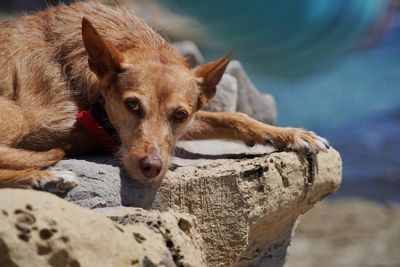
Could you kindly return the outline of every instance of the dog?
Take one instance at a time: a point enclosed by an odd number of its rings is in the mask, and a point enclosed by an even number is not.
[[[104,148],[114,150],[120,159],[122,167],[131,178],[144,183],[160,183],[167,171],[177,140],[221,139],[241,141],[250,146],[255,144],[270,145],[281,151],[292,151],[304,154],[314,154],[329,149],[329,142],[312,132],[296,128],[280,128],[258,122],[241,113],[215,113],[202,111],[202,107],[216,94],[216,87],[233,56],[229,55],[192,69],[188,65],[184,57],[156,32],[129,11],[119,7],[112,7],[94,3],[77,3],[69,5],[63,5],[0,23],[0,187],[13,187],[32,188],[58,191],[69,190],[78,184],[72,173],[45,170],[57,163],[66,155],[72,156],[99,151],[102,143]]]

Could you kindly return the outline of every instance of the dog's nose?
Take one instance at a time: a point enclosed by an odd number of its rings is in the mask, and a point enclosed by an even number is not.
[[[154,155],[149,155],[140,159],[139,163],[143,174],[148,178],[153,178],[159,175],[161,171],[163,164],[162,160],[161,159],[158,155],[152,154]]]

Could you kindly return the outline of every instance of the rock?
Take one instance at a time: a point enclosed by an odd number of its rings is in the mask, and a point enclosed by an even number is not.
[[[208,262],[210,266],[224,266],[234,264],[234,266],[282,266],[286,257],[286,253],[297,217],[311,208],[313,204],[335,191],[339,186],[341,179],[341,161],[338,153],[331,148],[328,153],[320,153],[317,158],[318,168],[316,176],[313,182],[309,183],[309,171],[307,163],[293,153],[276,153],[258,158],[237,160],[227,159],[215,160],[207,165],[201,166],[187,166],[179,168],[169,174],[156,195],[156,199],[153,205],[162,209],[170,208],[181,211],[185,211],[196,216],[199,222],[199,229],[205,241]]]
[[[257,120],[270,124],[274,124],[276,120],[276,104],[273,96],[269,94],[263,94],[257,90],[255,86],[251,81],[239,61],[233,60],[228,66],[226,73],[217,88],[217,94],[213,100],[204,109],[212,111],[242,112]],[[192,66],[204,63],[204,59],[196,45],[190,41],[182,41],[184,42],[174,43],[174,46],[184,55],[189,58]],[[234,102],[236,98],[236,103]]]
[[[113,158],[105,156],[93,156],[86,159],[64,159],[51,169],[56,170],[63,170],[74,171],[78,177],[80,182],[79,186],[67,194],[65,199],[81,206],[91,209],[107,207],[117,207],[122,205],[148,208],[153,204],[157,191],[157,187],[153,188],[133,181],[124,175]],[[171,167],[171,169],[186,165],[197,166],[204,166],[209,164],[213,164],[215,159],[230,158],[235,158],[239,159],[248,158],[253,158],[274,151],[274,149],[265,146],[257,145],[253,147],[248,147],[241,143],[217,140],[203,140],[201,141],[182,141],[177,143],[176,155],[180,158],[174,158]]]
[[[258,145],[251,147],[247,146],[241,142],[237,142],[221,140],[196,140],[194,141],[181,141],[177,142],[175,155],[181,158],[188,159],[211,159],[234,158],[240,159],[247,158],[251,158],[267,154],[275,151],[275,148],[266,146]],[[174,163],[177,163],[183,160],[175,157]]]
[[[76,206],[48,193],[30,190],[8,189],[0,189],[0,196],[0,266],[4,267],[19,266],[68,266],[72,267],[83,266],[183,266],[204,266],[204,256],[198,248],[202,248],[202,241],[195,229],[195,224],[191,216],[175,212],[171,213],[150,212],[140,209],[124,210],[124,218],[112,217],[121,224],[116,224],[103,215]],[[181,257],[183,252],[193,261],[189,263],[187,259]],[[191,227],[182,227],[182,220]]]
[[[124,175],[113,158],[105,156],[94,156],[87,159],[69,159],[63,160],[56,165],[53,169],[67,170],[74,171],[78,176],[80,183],[78,187],[71,191],[66,195],[65,199],[86,208],[92,209],[106,207],[115,207],[123,205],[131,206],[133,197],[136,207],[147,207],[152,203],[156,193],[156,189],[133,181]]]
[[[10,18],[10,16],[6,14],[2,13],[0,13],[0,22],[3,21],[4,21]]]
[[[158,251],[154,249],[154,243],[161,244],[169,249],[176,266],[205,266],[205,256],[203,253],[203,240],[197,230],[197,223],[194,217],[187,214],[171,211],[161,213],[158,211],[144,211],[143,209],[131,208],[116,209],[100,209],[96,210],[103,213],[116,222],[126,227],[122,229],[132,228],[133,235],[137,240],[143,246],[144,250],[157,255]]]
[[[153,28],[169,39],[174,40],[182,40],[187,39],[194,40],[199,43],[209,43],[210,39],[206,30],[203,25],[196,20],[189,16],[184,15],[182,12],[176,12],[167,5],[165,5],[159,1],[155,0],[148,0],[144,1],[140,0],[95,0],[99,2],[113,6],[122,6],[133,11],[134,14],[142,19]],[[94,0],[83,0],[88,2]],[[73,0],[66,0],[71,1]]]
[[[121,205],[121,189],[120,168],[116,164],[112,158],[99,156],[99,157],[94,156],[90,158],[90,162],[83,159],[67,159],[63,160],[56,166],[50,169],[53,170],[67,170],[74,171],[78,176],[80,182],[79,186],[79,190],[73,191],[68,194],[65,199],[79,204],[80,206],[92,209],[103,207],[112,207]]]
[[[276,117],[276,107],[274,99],[270,94],[264,94],[260,93],[251,81],[246,73],[243,68],[239,61],[233,60],[228,66],[226,72],[231,75],[235,77],[238,83],[238,96],[237,111],[244,113],[257,120],[270,124],[274,124]]]
[[[107,175],[87,175],[87,170],[84,171],[85,175],[80,175],[84,169],[94,169],[101,172],[104,166],[94,162],[86,161],[83,167],[82,162],[68,160],[60,163],[58,167],[67,166],[69,170],[73,169],[79,176],[83,185],[73,189],[66,198],[85,207],[89,203],[110,203],[114,206],[125,205],[142,207],[151,209],[183,211],[196,216],[199,230],[205,242],[205,251],[210,266],[223,266],[231,264],[235,266],[282,266],[285,260],[287,249],[297,217],[312,207],[314,203],[334,192],[339,186],[341,179],[341,162],[339,154],[331,148],[328,153],[319,153],[317,157],[317,170],[314,179],[310,179],[309,165],[307,161],[295,153],[283,152],[264,155],[242,155],[234,159],[174,159],[173,170],[169,172],[159,188],[142,186],[129,181],[123,175],[121,179],[123,186],[121,191],[120,173],[116,166],[107,170]],[[105,187],[110,187],[108,191],[96,189],[90,185],[93,181]],[[80,193],[88,190],[97,194]],[[86,199],[74,197],[84,195]],[[120,192],[119,196],[114,192]]]
[[[235,112],[237,108],[238,94],[238,87],[237,80],[232,76],[228,74],[224,74],[219,84],[218,83],[216,94],[211,100],[204,108],[204,110],[218,112]]]
[[[296,235],[289,250],[288,261],[285,266],[290,267],[317,267],[322,266],[326,267],[349,266],[355,267],[374,266],[390,267],[395,266],[400,266],[400,255],[399,251],[400,237],[400,208],[398,204],[392,203],[385,204],[361,198],[343,198],[336,201],[324,201],[318,204],[309,212],[301,217],[300,222],[296,230]]]
[[[182,54],[186,57],[187,57],[191,66],[194,67],[200,64],[204,63],[204,58],[195,43],[191,42],[193,41],[185,40],[187,41],[184,41],[173,43],[173,46]]]

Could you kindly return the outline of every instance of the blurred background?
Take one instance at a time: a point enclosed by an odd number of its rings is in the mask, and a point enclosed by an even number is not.
[[[104,0],[105,3],[126,5],[135,9],[137,13],[172,41],[191,40],[196,43],[207,60],[223,55],[233,50],[258,89],[264,93],[271,93],[276,99],[278,114],[277,124],[281,126],[295,126],[310,129],[327,138],[341,154],[344,165],[344,175],[341,189],[332,197],[306,214],[299,225],[287,266],[400,266],[400,61],[400,1],[380,0],[286,0],[220,1],[168,0],[122,0],[118,1]],[[15,0],[11,1],[0,1],[0,9],[3,18],[11,17],[24,11],[31,11],[45,8],[49,4],[56,4],[60,1]]]

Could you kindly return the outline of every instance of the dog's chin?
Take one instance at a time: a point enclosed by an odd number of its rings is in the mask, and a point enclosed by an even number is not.
[[[142,177],[138,175],[133,175],[129,174],[129,178],[133,181],[139,183],[151,186],[155,186],[160,185],[164,177],[161,175],[158,176],[150,179],[146,177]]]

